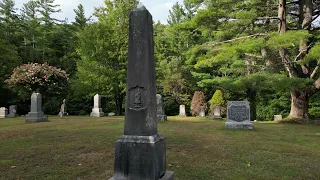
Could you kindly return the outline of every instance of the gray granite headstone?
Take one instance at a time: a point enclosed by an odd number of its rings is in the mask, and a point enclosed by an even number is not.
[[[4,107],[1,107],[0,110],[0,118],[6,118],[8,114],[8,109]]]
[[[215,106],[214,109],[214,119],[222,119],[221,114],[221,110],[220,106]]]
[[[186,117],[186,114],[185,105],[180,105],[179,110],[179,116],[182,117]]]
[[[205,117],[205,111],[204,107],[201,107],[200,109],[199,116],[201,117]]]
[[[229,129],[247,129],[251,130],[254,128],[252,123],[250,121],[250,106],[248,101],[228,101],[227,106],[227,122],[225,123],[225,127]]]
[[[12,105],[10,106],[9,107],[9,112],[8,117],[13,117],[17,116],[17,105]]]
[[[274,115],[274,121],[281,121],[283,119],[282,115]]]
[[[40,93],[33,93],[31,97],[31,105],[30,112],[29,112],[27,117],[25,121],[29,123],[39,122],[43,122],[48,121],[48,118],[44,116],[44,112],[42,110],[42,97]]]
[[[162,96],[159,94],[156,95],[157,109],[157,119],[158,123],[160,121],[166,121],[167,119],[167,115],[166,117],[163,103]]]
[[[115,150],[114,177],[110,179],[119,180],[173,180],[173,172],[166,171],[166,153],[165,138],[158,134],[156,114],[157,113],[156,100],[155,68],[154,55],[153,26],[152,17],[147,9],[143,5],[139,5],[137,8],[130,12],[129,23],[129,49],[127,71],[126,106],[124,134],[116,143]]]
[[[104,115],[104,111],[103,113],[101,106],[100,108],[101,104],[101,98],[99,94],[96,94],[94,97],[94,106],[90,115],[90,116],[97,117],[103,117]]]

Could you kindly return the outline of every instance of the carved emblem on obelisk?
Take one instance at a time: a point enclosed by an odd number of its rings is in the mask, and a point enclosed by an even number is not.
[[[141,94],[138,88],[138,92],[135,94],[134,107],[137,108],[141,108]]]
[[[129,90],[129,107],[130,109],[138,111],[146,108],[147,103],[146,102],[146,89],[142,87],[136,86],[130,89]]]

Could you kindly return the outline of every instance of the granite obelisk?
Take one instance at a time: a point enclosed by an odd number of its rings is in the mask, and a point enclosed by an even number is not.
[[[119,180],[174,180],[173,172],[166,171],[166,153],[165,138],[158,134],[156,114],[157,113],[156,96],[155,71],[153,32],[153,24],[152,17],[148,10],[140,3],[137,8],[130,12],[129,23],[129,47],[128,54],[126,104],[125,122],[124,129],[124,134],[116,143],[115,152],[114,177],[110,179]]]
[[[48,118],[44,116],[44,112],[42,110],[42,97],[40,93],[36,93],[34,92],[31,97],[31,103],[30,112],[29,112],[27,117],[25,121],[29,123],[41,122],[45,122],[48,121]]]

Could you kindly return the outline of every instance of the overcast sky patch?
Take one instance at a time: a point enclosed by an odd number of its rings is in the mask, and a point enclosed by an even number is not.
[[[56,18],[62,20],[67,19],[69,23],[74,21],[75,14],[73,10],[76,9],[79,4],[81,4],[84,6],[86,17],[87,17],[91,16],[94,11],[94,7],[98,7],[103,5],[104,0],[55,0],[55,3],[60,5],[60,8],[63,12],[54,14],[54,18]],[[141,1],[150,12],[153,15],[153,19],[156,23],[159,19],[162,23],[167,23],[167,19],[169,14],[169,10],[171,9],[172,5],[178,1],[181,5],[183,1],[184,0],[141,0]],[[23,3],[27,3],[29,1],[27,0],[15,0],[16,6],[16,7],[20,9],[22,7]]]

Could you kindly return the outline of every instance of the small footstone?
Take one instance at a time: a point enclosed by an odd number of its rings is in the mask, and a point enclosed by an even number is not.
[[[250,130],[254,129],[254,127],[252,123],[250,121],[250,107],[249,102],[245,101],[230,101],[228,102],[227,111],[227,122],[225,123],[225,127],[228,129],[246,129]]]
[[[281,121],[283,119],[282,116],[283,115],[274,115],[274,121]]]
[[[108,116],[115,116],[115,113],[114,112],[110,112],[109,114],[108,112]]]

